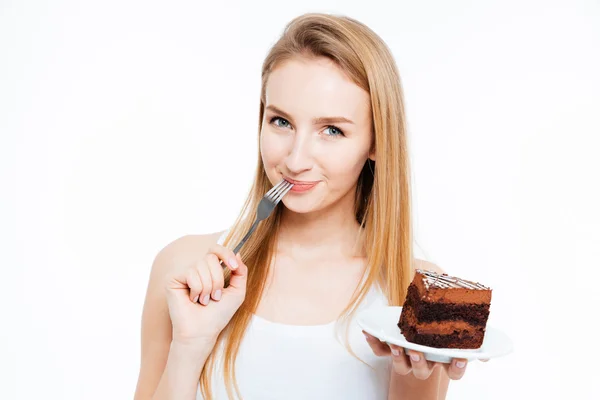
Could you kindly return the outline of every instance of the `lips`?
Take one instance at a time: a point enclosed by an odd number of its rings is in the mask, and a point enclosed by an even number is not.
[[[305,192],[311,189],[316,186],[319,182],[320,181],[299,181],[291,179],[286,177],[285,180],[293,184],[294,185],[290,190],[290,191],[295,192]]]

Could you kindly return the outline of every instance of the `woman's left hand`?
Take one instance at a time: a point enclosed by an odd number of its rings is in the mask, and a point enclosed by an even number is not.
[[[395,373],[402,375],[407,375],[412,373],[417,379],[424,380],[428,379],[435,370],[439,368],[445,368],[450,379],[457,380],[462,378],[465,372],[467,365],[467,360],[463,359],[453,359],[450,364],[433,362],[425,360],[423,353],[412,350],[409,350],[408,355],[405,354],[404,348],[383,342],[363,331],[368,343],[373,351],[378,356],[387,356],[391,355],[393,360],[393,366]]]

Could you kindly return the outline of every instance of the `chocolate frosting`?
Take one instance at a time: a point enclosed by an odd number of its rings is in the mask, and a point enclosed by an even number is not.
[[[458,288],[475,289],[486,290],[490,289],[479,283],[469,281],[456,277],[452,277],[446,274],[440,274],[430,271],[425,270],[417,269],[417,272],[424,276],[423,281],[427,289],[430,287],[437,287],[445,289],[450,288]]]
[[[440,274],[430,271],[418,269],[414,278],[413,283],[417,287],[419,294],[423,301],[434,302],[465,304],[485,304],[491,302],[491,289],[479,283],[474,282],[455,277],[450,276],[446,274]]]

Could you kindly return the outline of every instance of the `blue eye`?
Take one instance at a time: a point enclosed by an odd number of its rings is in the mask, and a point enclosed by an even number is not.
[[[340,129],[334,126],[329,126],[325,129],[324,133],[325,132],[327,136],[342,136],[345,134]],[[329,131],[329,133],[326,132]]]
[[[290,122],[280,117],[275,117],[270,120],[270,123],[275,125],[275,126],[283,128],[287,128],[290,127]]]

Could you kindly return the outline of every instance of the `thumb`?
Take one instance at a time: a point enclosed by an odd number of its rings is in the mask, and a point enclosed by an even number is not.
[[[172,276],[168,281],[166,287],[167,297],[175,298],[181,301],[185,299],[191,303],[193,300],[193,296],[197,296],[202,289],[202,283],[197,272],[194,268],[191,268],[186,271],[182,271]]]
[[[242,260],[239,253],[235,256],[238,262],[238,268],[235,269],[231,269],[231,274],[229,284],[229,286],[223,291],[238,295],[245,295],[247,282],[248,271],[247,267]]]

